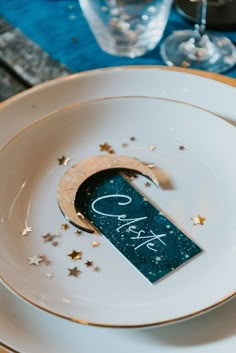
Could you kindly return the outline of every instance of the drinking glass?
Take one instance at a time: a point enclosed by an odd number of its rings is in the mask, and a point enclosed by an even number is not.
[[[169,15],[172,3],[172,0],[79,0],[80,5],[84,15],[87,20],[94,35],[101,48],[108,53],[114,55],[131,57],[132,58],[143,55],[154,48],[158,43],[162,37]]]
[[[196,25],[193,30],[188,30],[176,31],[164,41],[161,47],[161,55],[166,64],[170,66],[179,66],[221,73],[227,71],[235,65],[236,61],[236,49],[232,42],[226,37],[217,33],[206,32],[206,22],[207,0],[198,0]]]

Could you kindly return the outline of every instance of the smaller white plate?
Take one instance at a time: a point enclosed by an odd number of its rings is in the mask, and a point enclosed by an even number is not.
[[[45,310],[74,321],[104,326],[128,327],[166,324],[201,313],[219,304],[235,294],[235,280],[234,271],[236,263],[235,234],[236,221],[233,212],[235,208],[235,189],[236,167],[233,161],[236,148],[235,129],[229,124],[210,113],[190,105],[164,99],[123,97],[92,101],[67,108],[39,120],[14,138],[0,153],[1,174],[0,179],[1,196],[0,205],[1,222],[0,227],[2,256],[0,260],[1,278],[11,288],[24,299]],[[147,190],[154,201],[171,216],[182,229],[206,251],[158,284],[150,285],[103,237],[99,237],[100,246],[95,248],[90,245],[95,236],[87,234],[76,236],[72,225],[66,232],[59,227],[65,221],[58,208],[56,195],[58,182],[69,166],[59,166],[56,159],[64,155],[71,158],[71,165],[80,160],[99,153],[99,145],[105,142],[110,143],[117,154],[126,154],[157,165],[168,172],[175,187],[170,191],[155,189]],[[38,266],[28,264],[28,257],[45,254],[52,262],[48,267],[43,263]],[[58,230],[61,234],[57,248],[44,242],[42,236],[48,232],[55,234]],[[194,226],[191,219],[198,213],[207,218],[204,226]],[[83,251],[83,261],[72,262],[68,255],[74,250]],[[78,265],[82,272],[78,278],[68,277],[68,269]],[[92,260],[102,271],[93,272],[83,264],[87,260]],[[20,233],[27,226],[34,230],[23,238]],[[52,271],[56,276],[49,279],[44,275]],[[183,152],[178,148],[183,144],[187,147]],[[137,137],[135,142],[129,142],[131,136]],[[121,147],[128,141],[128,147]]]

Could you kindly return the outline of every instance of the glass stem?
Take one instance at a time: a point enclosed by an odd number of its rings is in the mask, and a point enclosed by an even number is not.
[[[201,46],[201,44],[202,38],[205,32],[206,24],[207,5],[207,0],[198,0],[197,3],[197,11],[195,29],[195,46]]]

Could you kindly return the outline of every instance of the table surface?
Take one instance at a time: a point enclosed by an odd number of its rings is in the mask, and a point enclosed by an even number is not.
[[[24,0],[10,0],[0,3],[0,75],[1,79],[0,88],[0,102],[13,95],[33,86],[60,76],[67,75],[71,73],[104,67],[131,65],[163,65],[160,55],[159,45],[151,52],[141,57],[133,59],[112,56],[103,52],[97,44],[83,16],[77,0],[59,1],[51,1],[45,2],[42,12],[41,0],[35,0],[31,2]],[[164,39],[174,30],[192,28],[193,24],[184,19],[173,7],[171,12],[163,38]],[[224,32],[232,41],[236,43],[236,31]],[[236,78],[236,67],[222,76]]]

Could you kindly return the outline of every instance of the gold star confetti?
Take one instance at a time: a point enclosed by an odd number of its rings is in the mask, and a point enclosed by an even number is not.
[[[29,234],[31,231],[32,233],[32,227],[25,226],[27,227],[21,232],[21,236],[25,236]]]
[[[156,146],[150,145],[149,148],[151,151],[154,151],[158,148]]]
[[[196,225],[201,224],[199,225],[204,225],[204,220],[205,222],[206,218],[202,217],[198,214],[198,215],[190,219],[192,219],[193,220],[193,224]]]
[[[70,256],[73,261],[80,260],[82,259],[82,254],[83,254],[80,250],[79,252],[74,250],[73,250],[71,254],[68,254],[69,258]]]
[[[42,255],[40,256],[41,258],[43,263],[48,266],[49,264],[50,266],[51,262],[46,255]]]
[[[122,146],[123,148],[127,148],[128,147],[128,143],[123,143]]]
[[[91,243],[92,247],[97,247],[101,244],[97,241],[94,241]]]
[[[70,160],[70,158],[63,156],[62,157],[57,159],[58,160],[58,164],[60,165],[64,165],[67,166]]]
[[[55,276],[54,273],[50,272],[47,272],[45,275],[46,278],[51,279]]]
[[[61,224],[61,229],[66,230],[70,227],[69,226],[68,224]]]
[[[83,233],[82,232],[81,230],[76,230],[77,231],[73,233],[76,235],[79,236]]]
[[[184,145],[179,145],[179,150],[183,151],[184,150],[186,149],[186,146]]]
[[[96,265],[93,269],[94,272],[100,272],[100,268],[97,266]]]
[[[44,242],[49,242],[54,241],[52,240],[56,237],[55,236],[49,233],[46,234],[41,237],[44,239]]]
[[[71,276],[78,277],[78,276],[81,272],[77,267],[76,265],[73,269],[68,269],[69,273],[68,276]]]
[[[114,153],[114,151],[111,145],[110,145],[106,142],[104,143],[99,145],[100,147],[100,151],[104,151],[110,153]]]
[[[146,186],[144,187],[150,187],[151,185],[151,183],[147,181],[147,183],[146,181],[144,185]]]
[[[93,262],[92,261],[88,261],[84,264],[88,267],[89,267],[93,266]]]
[[[38,266],[40,262],[44,261],[43,260],[42,257],[38,255],[35,255],[31,257],[28,257],[28,262],[29,260],[28,264],[30,265],[34,265]]]
[[[59,244],[59,242],[58,241],[54,241],[51,243],[53,247],[57,247]]]

